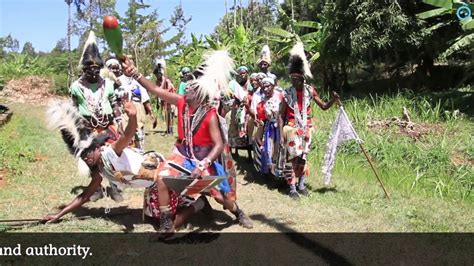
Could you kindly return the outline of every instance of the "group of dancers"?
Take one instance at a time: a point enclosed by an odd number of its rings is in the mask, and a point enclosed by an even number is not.
[[[108,192],[114,200],[122,200],[122,190],[127,187],[145,187],[144,214],[160,221],[159,232],[172,233],[189,219],[194,213],[211,208],[206,197],[211,197],[234,215],[242,227],[253,228],[252,221],[236,202],[236,173],[230,147],[238,147],[240,141],[253,145],[259,156],[258,170],[266,174],[279,165],[289,185],[289,196],[295,199],[308,194],[305,185],[305,179],[309,174],[307,155],[310,148],[313,125],[311,117],[311,102],[315,101],[321,109],[328,109],[339,97],[335,93],[329,102],[322,101],[313,87],[306,83],[306,79],[312,77],[302,43],[297,43],[290,53],[289,73],[292,86],[287,89],[279,88],[276,76],[269,71],[271,61],[269,48],[265,45],[257,64],[261,72],[250,74],[247,66],[237,67],[237,79],[233,80],[234,64],[227,51],[223,50],[209,52],[204,55],[202,63],[193,70],[188,67],[183,68],[181,83],[177,91],[165,74],[165,63],[163,59],[155,63],[155,83],[139,72],[130,57],[110,58],[104,63],[100,54],[92,31],[85,45],[81,60],[81,76],[70,88],[72,101],[54,102],[48,109],[48,119],[51,128],[60,130],[62,137],[78,164],[79,172],[89,175],[92,179],[86,189],[58,213],[45,216],[44,221],[53,222],[90,200],[95,200]],[[166,133],[173,134],[173,117],[177,120],[177,138],[171,154],[166,158],[156,151],[146,151],[144,127],[147,115],[157,124],[150,100],[150,93],[158,98],[167,123]],[[197,179],[208,177],[226,177],[206,189],[185,193],[169,188],[165,180],[169,177]],[[110,191],[102,187],[102,179],[108,179],[110,186]]]

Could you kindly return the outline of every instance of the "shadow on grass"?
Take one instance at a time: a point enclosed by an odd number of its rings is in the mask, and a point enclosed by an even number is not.
[[[79,185],[74,187],[73,187],[70,192],[71,194],[76,195],[80,194],[80,193],[84,192],[87,187],[88,186]]]
[[[218,239],[221,235],[220,233],[213,233],[209,232],[202,234],[204,233],[195,232],[192,232],[184,234],[182,233],[178,233],[173,236],[172,239],[155,239],[151,241],[154,242],[160,242],[171,245],[186,244],[194,245],[197,244],[205,243],[209,243]]]
[[[238,173],[245,173],[243,178],[247,183],[242,185],[245,186],[251,183],[255,183],[260,185],[265,186],[270,190],[276,190],[281,193],[285,195],[288,193],[288,188],[284,181],[278,179],[272,175],[268,174],[261,174],[254,168],[253,163],[248,162],[248,158],[239,156],[232,156],[236,163]]]
[[[339,192],[336,187],[324,187],[320,188],[312,191],[322,194],[324,194],[330,192]]]
[[[298,232],[281,223],[274,219],[268,218],[262,214],[255,214],[250,216],[253,220],[262,222],[269,225],[273,227],[284,234],[291,242],[302,248],[307,250],[331,265],[353,265],[343,256],[313,240],[309,238],[304,234]]]
[[[134,231],[135,225],[139,224],[143,224],[142,219],[142,209],[131,209],[126,206],[111,208],[109,213],[105,214],[106,208],[104,207],[92,208],[88,208],[84,206],[81,206],[70,213],[73,215],[79,220],[83,220],[99,218],[104,218],[124,227],[122,231],[126,233]],[[67,206],[63,205],[57,208],[62,209]]]
[[[110,208],[110,213],[105,213],[106,207],[89,208],[82,206],[71,212],[77,220],[82,220],[100,218],[104,218],[116,224],[125,227],[121,230],[125,233],[134,232],[136,225],[143,224],[149,224],[153,226],[155,230],[159,230],[159,219],[145,217],[145,221],[142,220],[142,209],[131,209],[125,206]],[[187,228],[191,227],[199,228],[193,232],[220,231],[233,225],[238,224],[238,221],[234,219],[224,211],[212,210],[211,216],[207,215],[200,212],[192,216],[188,222],[183,227]],[[66,206],[62,205],[57,208],[62,209]]]
[[[159,134],[162,136],[174,136],[174,134],[167,134],[166,130],[149,130],[145,132],[145,136],[147,136]]]
[[[238,173],[245,173],[243,179],[247,182],[241,185],[245,186],[251,183],[255,183],[266,187],[270,190],[276,190],[283,195],[287,196],[289,191],[289,187],[284,179],[278,178],[270,174],[262,174],[257,171],[253,165],[253,162],[248,162],[248,158],[239,156],[233,156],[234,161],[235,160]],[[306,188],[311,191],[313,190],[312,186],[306,183]]]

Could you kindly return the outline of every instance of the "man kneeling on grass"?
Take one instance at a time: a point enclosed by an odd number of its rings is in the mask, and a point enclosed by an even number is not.
[[[50,126],[61,130],[61,134],[71,153],[75,155],[79,163],[79,170],[83,173],[89,173],[92,179],[86,189],[62,210],[56,214],[45,216],[44,221],[53,223],[66,214],[78,208],[88,201],[93,193],[99,188],[104,177],[116,184],[134,187],[141,187],[152,188],[147,190],[148,198],[154,198],[158,204],[148,204],[149,212],[154,213],[153,217],[160,217],[160,231],[167,232],[181,225],[194,213],[202,209],[207,201],[203,196],[189,206],[176,211],[178,205],[184,201],[176,193],[169,190],[158,174],[158,169],[166,163],[161,155],[156,153],[148,153],[143,156],[138,150],[127,147],[135,135],[137,127],[136,107],[130,102],[125,100],[124,110],[130,119],[124,133],[114,144],[106,145],[107,135],[99,135],[95,136],[84,126],[82,117],[71,104],[66,102],[56,103],[51,106],[48,111]]]

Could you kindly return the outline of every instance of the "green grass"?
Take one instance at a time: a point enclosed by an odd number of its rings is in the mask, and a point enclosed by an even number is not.
[[[57,205],[50,203],[59,200],[65,204],[73,198],[69,192],[73,186],[87,184],[87,178],[80,177],[75,174],[74,162],[72,157],[68,153],[58,134],[52,132],[45,128],[44,115],[45,108],[33,108],[29,105],[16,105],[11,106],[14,112],[10,122],[0,128],[0,167],[8,170],[6,185],[0,189],[0,219],[41,218],[56,209]]]
[[[474,126],[472,119],[454,111],[443,111],[439,103],[431,107],[427,98],[418,98],[411,95],[399,94],[395,97],[384,96],[350,100],[345,102],[345,108],[365,146],[389,189],[406,193],[414,193],[429,197],[442,198],[452,201],[462,201],[473,203],[474,199],[472,191],[474,180],[473,164],[474,158],[474,141],[472,137]],[[338,157],[334,171],[335,179],[341,176],[348,176],[359,181],[376,180],[364,156],[355,142],[348,142],[338,149]],[[395,117],[401,117],[403,107],[407,107],[411,114],[412,121],[433,130],[416,140],[402,134],[397,126],[384,130],[372,130],[367,127],[367,123],[372,120],[380,120]],[[319,166],[323,160],[326,143],[337,108],[325,112],[315,108],[314,115],[318,120],[317,125],[318,129],[314,138],[316,148],[311,155],[310,159],[313,165]],[[457,164],[452,163],[457,158]]]
[[[472,232],[474,228],[474,213],[472,191],[473,178],[472,161],[474,152],[472,134],[474,122],[465,116],[443,116],[444,110],[426,106],[425,102],[401,95],[394,98],[382,97],[349,100],[345,102],[345,107],[376,166],[392,198],[387,200],[359,148],[353,143],[348,143],[339,149],[331,187],[325,189],[320,171],[329,132],[337,110],[333,108],[327,111],[314,109],[317,128],[314,138],[315,149],[309,157],[312,168],[312,174],[308,181],[312,191],[312,196],[296,202],[275,190],[258,183],[244,184],[249,181],[239,177],[239,203],[252,215],[263,214],[269,218],[275,219],[298,231],[413,232]],[[75,187],[87,185],[89,178],[77,176],[73,158],[68,153],[59,135],[46,129],[44,119],[44,107],[28,105],[11,104],[14,114],[9,123],[0,128],[0,168],[8,168],[7,184],[0,189],[0,219],[29,218],[40,218],[72,200],[75,195],[70,190]],[[125,224],[132,224],[133,232],[154,231],[152,225],[140,224],[139,210],[125,218],[103,218],[103,207],[116,208],[122,206],[137,210],[141,205],[142,190],[127,190],[125,196],[131,198],[119,206],[108,199],[85,205],[81,213],[67,215],[61,223],[44,226],[25,226],[17,230],[32,232],[120,232],[127,230]],[[436,124],[438,129],[417,141],[399,134],[396,128],[385,131],[371,131],[365,124],[372,119],[382,119],[401,115],[402,105],[410,110],[413,122]],[[147,138],[148,149],[154,149],[168,155],[174,138],[151,134]],[[268,224],[256,221],[256,231],[275,231]],[[463,164],[454,165],[451,161],[454,153],[461,156]],[[76,219],[83,215],[93,215],[91,219]],[[0,232],[10,229],[0,224]],[[231,226],[230,231],[240,230],[238,226]],[[162,121],[158,129],[165,128]]]

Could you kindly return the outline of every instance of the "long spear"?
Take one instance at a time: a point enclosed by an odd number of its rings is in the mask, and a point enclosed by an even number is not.
[[[5,220],[0,220],[0,224],[3,223],[8,225],[6,226],[20,226],[30,224],[43,224],[47,222],[43,219],[3,219]],[[105,215],[105,218],[108,218],[116,216],[126,215],[131,213],[131,211],[123,211],[125,212],[121,212],[113,213]],[[98,217],[97,216],[91,215],[86,215],[84,216],[80,216],[72,217],[73,219],[84,220],[94,218]],[[61,219],[64,220],[73,220],[70,218],[66,219]],[[14,224],[9,224],[12,223]]]
[[[391,199],[380,177],[373,164],[371,159],[366,151],[362,142],[363,141],[357,141],[359,145],[371,168],[374,173],[384,192],[386,196],[390,201]],[[343,107],[342,103],[339,98],[338,100],[337,98],[336,102],[339,106]],[[352,130],[354,130],[352,127],[351,125]]]
[[[5,220],[0,220],[0,224],[2,223],[6,224],[7,227],[12,227],[28,225],[32,225],[41,224],[45,222],[41,219],[9,219]]]

